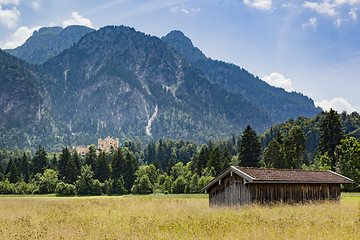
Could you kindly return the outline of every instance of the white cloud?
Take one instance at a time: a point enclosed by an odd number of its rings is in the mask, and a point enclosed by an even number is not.
[[[31,5],[34,10],[39,10],[43,1],[44,0],[36,0],[32,2],[32,5]]]
[[[334,24],[338,27],[340,27],[342,23],[344,20],[340,18],[337,18],[334,22]]]
[[[245,4],[252,7],[263,10],[270,10],[272,6],[272,0],[244,0],[244,4]]]
[[[39,26],[35,26],[37,27],[30,28],[23,26],[19,28],[13,33],[11,34],[10,35],[6,41],[2,42],[0,42],[0,48],[5,49],[12,49],[17,47],[21,45],[31,36],[34,31],[39,29],[41,27]]]
[[[200,10],[200,8],[192,8],[188,10],[184,8],[183,8],[180,10],[186,14],[189,14],[197,12],[201,11]]]
[[[350,15],[353,20],[357,20],[357,11],[360,9],[356,8],[351,8],[348,14]]]
[[[273,86],[282,88],[289,92],[291,92],[295,90],[293,89],[291,79],[287,78],[283,75],[282,74],[273,72],[269,75],[264,76],[262,79],[269,84]]]
[[[62,28],[63,26],[64,28],[71,25],[81,25],[86,26],[92,28],[93,28],[91,21],[87,18],[85,18],[78,13],[77,11],[73,11],[71,16],[70,19],[64,20],[62,24]]]
[[[20,13],[15,6],[11,9],[2,9],[2,7],[0,4],[0,24],[9,27],[7,28],[12,28],[16,27],[17,21],[19,20],[20,14]]]
[[[360,4],[360,0],[334,0],[334,3],[338,5],[342,5],[346,4],[351,5]]]
[[[356,109],[347,102],[347,100],[341,97],[337,97],[329,101],[328,100],[324,100],[320,102],[315,102],[315,105],[320,107],[324,110],[330,110],[330,108],[331,108],[339,112],[345,111],[349,113],[356,111]]]
[[[317,18],[310,18],[308,22],[304,24],[302,24],[302,28],[303,30],[307,28],[307,27],[316,28],[318,23],[318,22]]]
[[[3,5],[19,5],[20,1],[21,0],[0,0],[0,4]]]
[[[177,6],[173,6],[170,8],[171,12],[175,12],[180,11],[185,14],[189,14],[199,12],[200,10],[200,8],[190,8],[192,9],[181,8]]]
[[[303,5],[304,8],[308,8],[313,10],[321,14],[324,14],[332,16],[336,15],[337,13],[335,9],[336,8],[336,4],[328,0],[324,0],[323,2],[313,2],[305,1]]]
[[[305,8],[308,8],[317,12],[320,14],[326,14],[324,15],[334,16],[339,15],[339,11],[340,13],[344,7],[346,9],[351,6],[351,10],[349,10],[349,14],[354,18],[354,13],[356,19],[356,13],[355,11],[359,9],[355,8],[360,6],[360,0],[323,0],[321,1],[314,1],[316,2],[305,1],[303,5],[301,5]]]

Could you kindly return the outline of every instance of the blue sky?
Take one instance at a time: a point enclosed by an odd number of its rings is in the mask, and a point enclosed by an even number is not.
[[[316,103],[326,109],[332,107],[339,111],[346,110],[350,112],[360,110],[359,94],[360,84],[360,0],[252,0],[94,0],[0,0],[0,48],[13,48],[21,44],[38,28],[44,26],[65,26],[73,24],[86,25],[97,29],[107,25],[124,25],[133,27],[137,30],[160,37],[175,29],[183,31],[208,57],[236,64],[273,85],[283,87],[287,90],[300,92],[314,99]]]

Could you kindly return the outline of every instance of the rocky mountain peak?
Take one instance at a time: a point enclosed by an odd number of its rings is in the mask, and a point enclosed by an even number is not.
[[[60,27],[56,26],[57,27],[43,27],[38,30],[35,30],[32,35],[34,37],[40,35],[48,34],[52,34],[56,35],[60,33],[63,29],[64,28]],[[29,41],[32,39],[30,38],[27,40]]]
[[[70,48],[73,44],[78,42],[84,35],[94,30],[85,26],[81,26],[73,25],[74,26],[69,26],[64,29],[61,27],[44,27],[34,32],[32,36],[22,45],[14,49],[10,49],[6,50],[8,52],[30,63],[35,64],[40,64],[59,54],[66,49]]]
[[[173,30],[164,37],[160,38],[171,46],[178,51],[180,55],[184,57],[187,60],[191,62],[202,60],[206,59],[206,56],[196,47],[195,47],[190,39],[184,35],[184,33],[178,30]]]

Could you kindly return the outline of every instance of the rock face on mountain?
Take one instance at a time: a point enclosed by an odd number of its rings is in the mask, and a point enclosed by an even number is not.
[[[313,117],[322,110],[314,106],[313,100],[299,93],[293,92],[290,93],[281,88],[277,88],[270,85],[241,68],[235,65],[207,58],[198,48],[194,47],[190,39],[185,36],[181,31],[176,30],[171,32],[162,39],[175,49],[182,57],[190,62],[194,66],[200,69],[204,74],[208,80],[219,85],[228,91],[241,94],[244,98],[263,110],[269,113],[275,122],[282,122],[292,118],[297,118],[298,116]]]
[[[86,34],[95,30],[84,26],[80,26],[74,25],[73,26],[69,26],[64,29],[61,27],[44,27],[34,32],[32,36],[21,46],[14,49],[10,49],[6,50],[8,52],[30,63],[35,64],[39,64],[44,62],[60,53],[64,50],[71,47],[75,43],[76,43]]]
[[[44,106],[44,102],[36,83],[36,77],[33,71],[29,67],[27,63],[0,50],[0,107],[0,127],[10,128],[15,127],[31,127],[40,122],[42,117],[42,110]]]

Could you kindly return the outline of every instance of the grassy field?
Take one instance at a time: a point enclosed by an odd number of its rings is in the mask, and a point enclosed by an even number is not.
[[[254,205],[228,208],[209,208],[207,195],[156,195],[112,197],[82,197],[66,198],[51,196],[25,196],[0,196],[0,239],[221,239],[225,238],[242,239],[360,239],[360,194],[343,194],[341,203],[329,203],[265,206]]]

